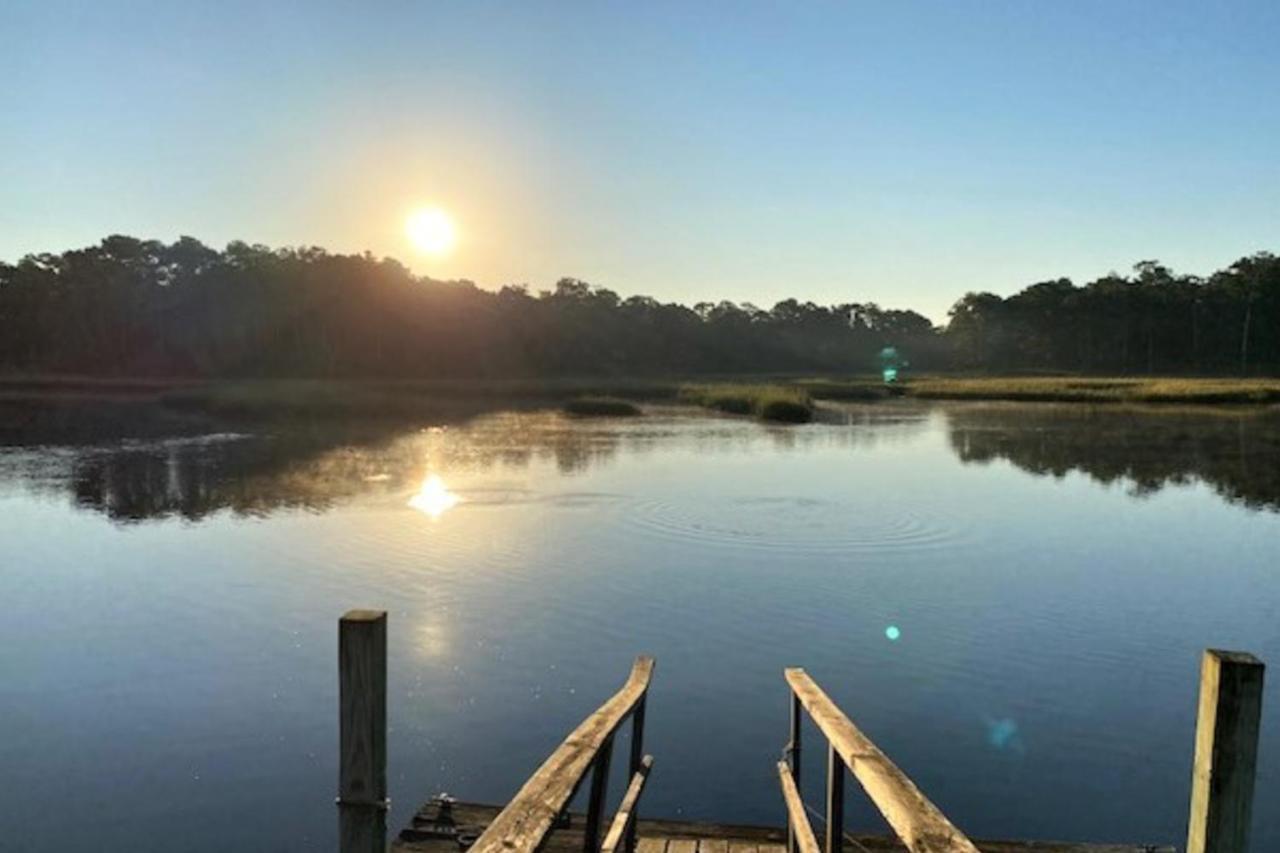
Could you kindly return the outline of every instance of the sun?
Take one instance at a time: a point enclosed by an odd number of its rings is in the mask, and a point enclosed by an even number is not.
[[[437,207],[416,209],[408,218],[405,227],[407,235],[416,248],[425,253],[435,255],[444,255],[452,249],[456,241],[456,233],[453,223],[448,214]]]
[[[438,475],[430,474],[423,482],[418,493],[412,496],[407,505],[427,515],[433,519],[437,519],[445,512],[458,504],[461,499],[458,495],[450,491]]]

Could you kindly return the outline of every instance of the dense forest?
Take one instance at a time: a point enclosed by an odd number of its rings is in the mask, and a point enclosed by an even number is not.
[[[414,275],[394,260],[362,255],[334,255],[317,248],[274,249],[235,241],[220,252],[186,236],[171,244],[114,235],[91,247],[0,263],[0,372],[160,377],[440,377],[869,371],[883,346],[897,346],[917,369],[1040,370],[1124,373],[1256,373],[1280,370],[1280,259],[1266,252],[1242,259],[1207,278],[1179,275],[1152,260],[1138,263],[1130,277],[1112,274],[1080,287],[1064,278],[1035,284],[1006,299],[989,293],[968,293],[953,306],[947,326],[937,327],[919,313],[854,302],[823,306],[788,298],[767,309],[727,301],[686,306],[616,293],[569,277],[536,294],[523,285],[487,291],[467,281],[438,281]]]
[[[1280,259],[1267,252],[1241,259],[1206,278],[1177,274],[1155,261],[1137,262],[1130,277],[1112,273],[1080,287],[1064,278],[1034,284],[1005,299],[990,293],[968,293],[952,307],[945,335],[952,367],[992,371],[1045,369],[1099,373],[1274,373],[1280,370]]]

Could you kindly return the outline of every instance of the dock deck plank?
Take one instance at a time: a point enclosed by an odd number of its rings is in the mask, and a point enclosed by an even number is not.
[[[637,853],[785,853],[786,828],[649,819],[637,821]],[[1175,853],[1174,847],[1134,844],[1097,844],[1069,842],[974,839],[981,853]],[[463,848],[454,837],[436,832],[441,825],[438,806],[428,802],[414,817],[409,825],[391,845],[392,853],[462,853]],[[501,810],[501,806],[461,803],[452,804],[452,825],[458,831],[475,838],[489,825]],[[540,853],[582,853],[584,815],[570,814],[569,825],[556,827],[547,838]],[[905,853],[906,848],[891,836],[855,835],[844,846],[844,853]]]

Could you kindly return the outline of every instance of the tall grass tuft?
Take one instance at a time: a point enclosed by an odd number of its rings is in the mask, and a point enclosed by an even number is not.
[[[782,385],[716,384],[692,384],[681,387],[680,398],[685,401],[731,414],[752,414],[765,420],[787,423],[806,423],[813,419],[813,403],[808,393],[800,388]]]
[[[565,403],[563,408],[566,413],[576,416],[583,417],[595,416],[602,417],[632,417],[641,415],[642,411],[638,406],[626,400],[609,397],[579,397]]]

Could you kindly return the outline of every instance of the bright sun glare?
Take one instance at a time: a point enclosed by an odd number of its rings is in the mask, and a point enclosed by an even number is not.
[[[406,232],[415,247],[422,252],[434,255],[443,255],[451,250],[456,241],[456,233],[453,223],[448,214],[438,208],[423,208],[412,212],[406,223]]]
[[[432,474],[426,477],[418,493],[412,496],[408,502],[408,506],[425,514],[433,519],[437,519],[445,512],[459,503],[460,499],[457,495],[449,490],[438,475]]]

